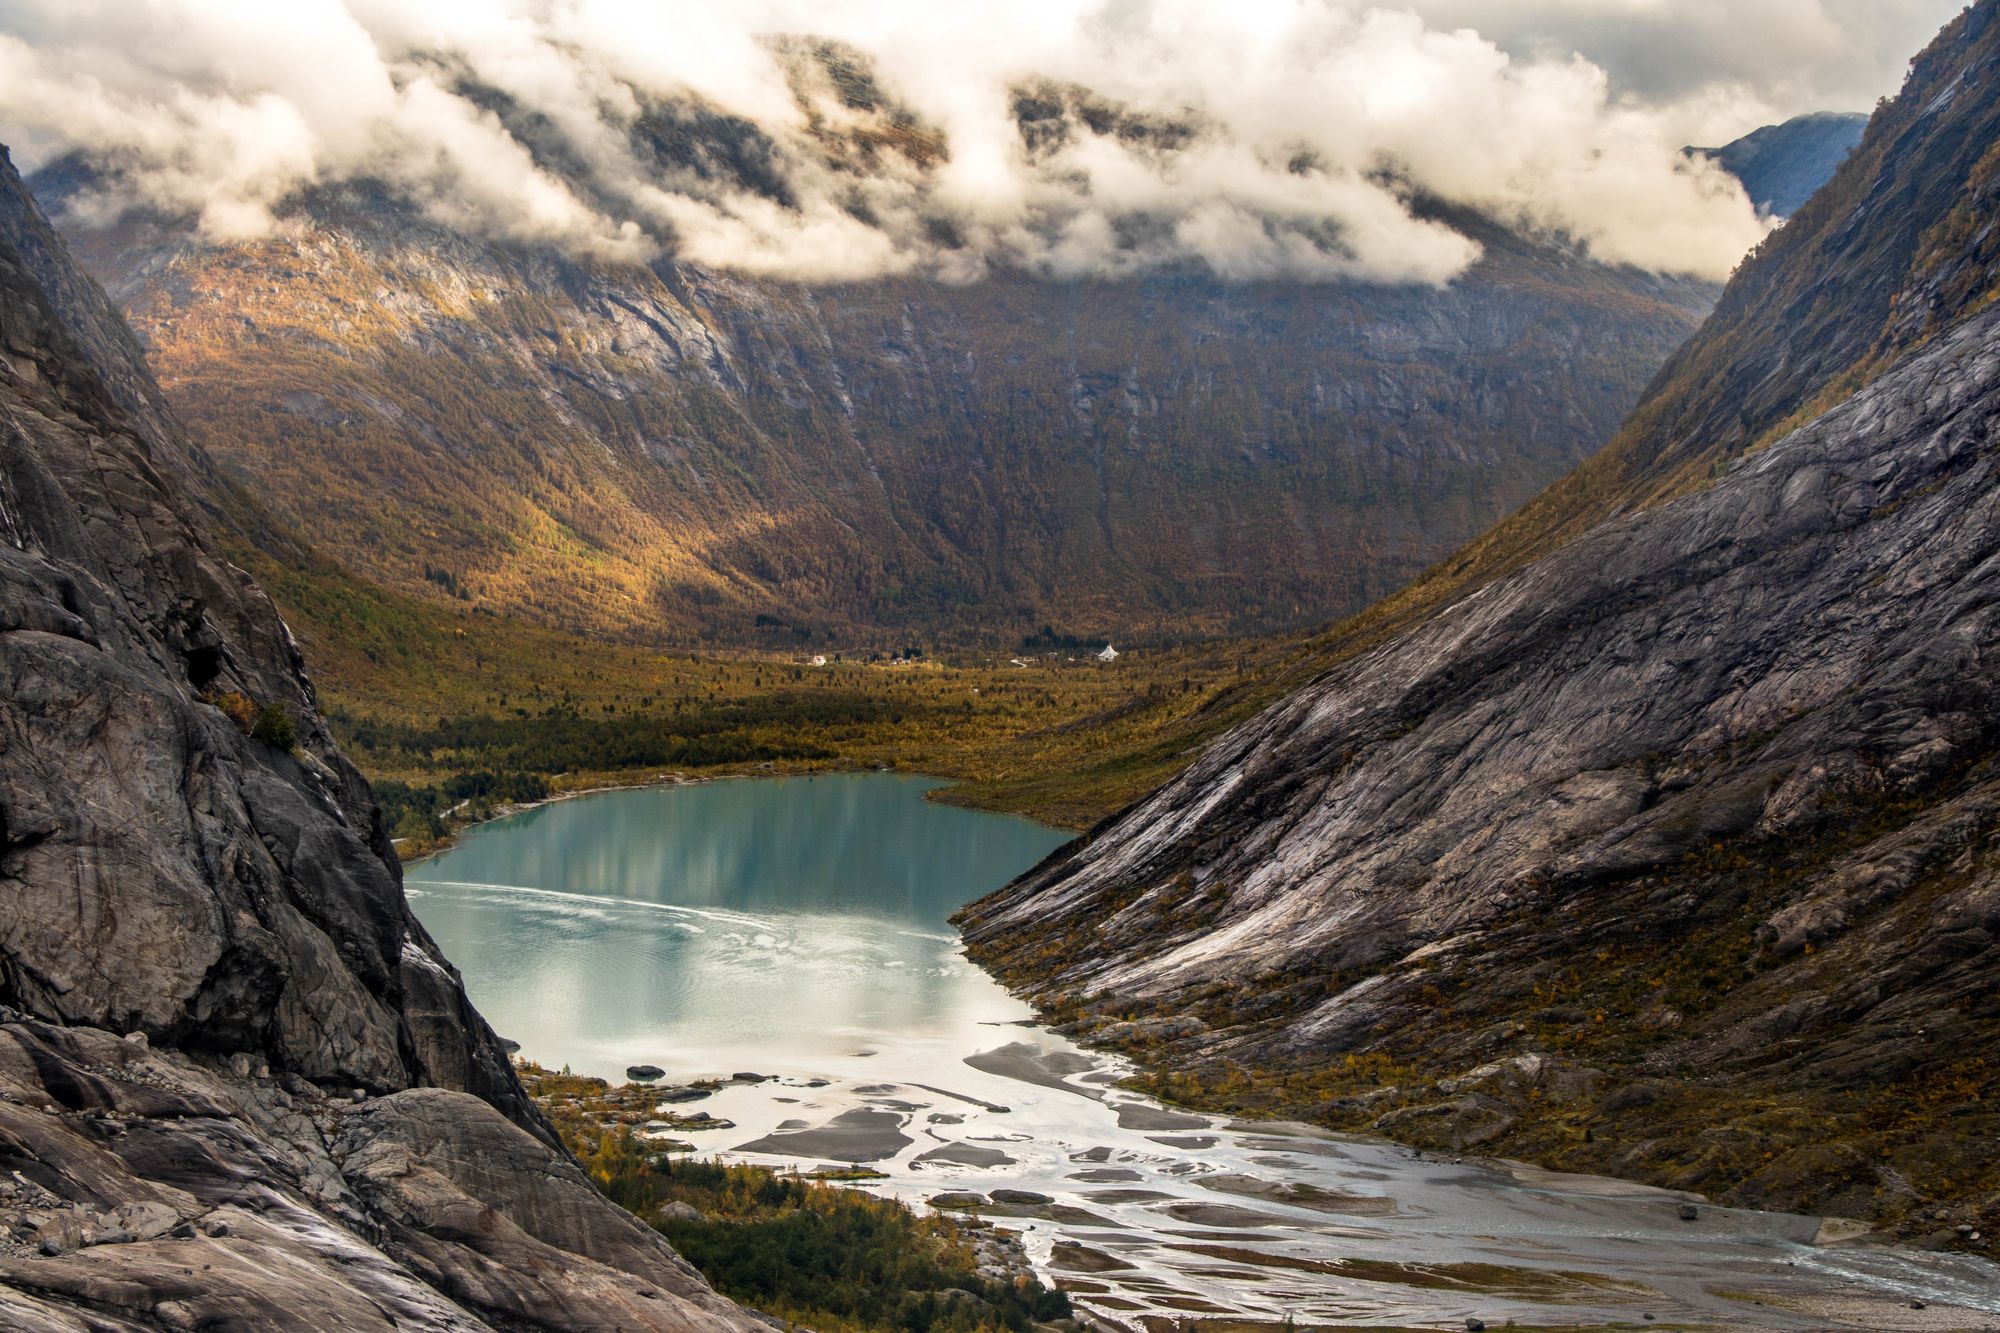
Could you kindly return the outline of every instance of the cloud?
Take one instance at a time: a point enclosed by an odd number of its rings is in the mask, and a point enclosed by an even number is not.
[[[1508,51],[1526,57],[1554,52],[1579,54],[1606,70],[1619,92],[1657,102],[1693,99],[1696,106],[1758,105],[1775,117],[1814,111],[1864,111],[1900,83],[1906,63],[1968,0],[1505,0],[1408,0],[1408,7],[1436,26],[1473,26]],[[1744,126],[1716,128],[1738,134]]]
[[[1677,149],[1730,137],[1780,114],[1887,92],[1896,68],[1950,7],[1907,0],[1418,0],[1381,8],[1347,0],[962,0],[947,6],[912,0],[290,0],[0,0],[0,127],[28,165],[79,149],[107,168],[108,194],[80,206],[105,213],[136,201],[193,215],[216,240],[249,238],[286,225],[287,203],[304,187],[360,179],[381,182],[451,227],[619,262],[671,255],[716,269],[810,282],[914,273],[967,282],[1000,264],[1060,275],[1121,275],[1192,261],[1225,278],[1447,282],[1477,260],[1477,246],[1425,213],[1428,198],[1566,236],[1606,261],[1722,276],[1763,231],[1736,183]]]

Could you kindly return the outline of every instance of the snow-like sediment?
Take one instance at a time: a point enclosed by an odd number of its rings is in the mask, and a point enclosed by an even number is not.
[[[1198,1316],[1329,1324],[1630,1323],[1773,1329],[1978,1327],[2000,1322],[2000,1269],[1977,1259],[1868,1247],[1817,1246],[1821,1219],[1701,1206],[1692,1222],[1681,1217],[1692,1196],[1604,1178],[1565,1175],[1503,1162],[1446,1158],[1290,1123],[1238,1123],[1169,1109],[1117,1086],[1129,1068],[1036,1028],[995,1023],[948,1065],[934,1042],[872,1045],[757,1085],[729,1084],[702,1105],[736,1125],[700,1147],[728,1158],[789,1169],[862,1164],[887,1176],[866,1186],[922,1207],[937,1194],[972,1193],[1008,1201],[972,1211],[1020,1234],[1036,1270],[1086,1310],[1137,1329],[1145,1318]]]

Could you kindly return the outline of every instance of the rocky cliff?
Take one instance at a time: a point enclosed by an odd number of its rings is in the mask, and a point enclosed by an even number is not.
[[[1397,586],[1558,476],[1608,433],[1714,298],[1713,286],[1606,266],[1560,244],[1519,236],[1460,210],[1433,210],[1484,248],[1484,259],[1448,288],[1244,281],[1170,272],[1116,281],[1061,281],[1005,270],[965,287],[906,279],[824,287],[748,279],[672,262],[618,267],[466,238],[355,185],[298,199],[285,236],[232,246],[199,243],[188,223],[141,214],[70,236],[139,331],[168,394],[217,463],[329,557],[394,588],[596,633],[763,642],[1020,637],[1050,622],[1077,634],[1179,633],[1290,627],[1354,609]],[[33,185],[54,210],[97,180],[74,161],[44,170]],[[702,149],[699,128],[660,129],[669,156]]]
[[[1823,112],[1798,116],[1778,124],[1764,126],[1719,148],[1694,148],[1687,151],[1710,157],[1741,182],[1760,213],[1785,218],[1792,216],[1834,173],[1861,139],[1869,117],[1861,114]]]
[[[965,915],[972,949],[1049,1009],[1151,1056],[1180,1095],[1308,1113],[1446,1146],[1482,1145],[1571,1165],[1640,1174],[1749,1201],[1996,1230],[2000,1183],[1990,1151],[2000,1073],[1988,1056],[2000,1034],[2000,619],[2000,314],[1993,311],[1989,213],[2000,102],[2000,25],[1989,1],[1949,27],[1834,181],[1734,279],[1710,325],[1668,369],[1607,453],[1384,612],[1328,636],[1324,675],[1214,745],[1186,774]]]
[[[289,631],[255,584],[217,556],[188,496],[210,470],[163,403],[128,332],[35,211],[12,167],[0,160],[0,1166],[0,1321],[12,1328],[747,1328],[659,1239],[597,1196],[522,1093],[502,1049],[409,909],[367,787],[330,741]]]

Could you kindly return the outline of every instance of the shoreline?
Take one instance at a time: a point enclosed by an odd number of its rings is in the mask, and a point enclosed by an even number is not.
[[[619,1086],[635,1131],[662,1153],[685,1151],[857,1185],[913,1206],[957,1210],[1016,1234],[1034,1271],[1106,1318],[1202,1313],[1256,1323],[1291,1309],[1329,1323],[1360,1313],[1383,1325],[1448,1324],[1471,1318],[1543,1326],[1582,1315],[1596,1328],[1651,1312],[1672,1324],[1807,1331],[1834,1323],[1940,1329],[1990,1320],[1994,1270],[1966,1259],[1853,1241],[1813,1219],[1743,1211],[1604,1172],[1590,1178],[1537,1172],[1528,1153],[1415,1151],[1384,1132],[1289,1124],[1275,1105],[1251,1117],[1179,1110],[1145,1085],[1131,1055],[1085,1048],[966,956],[958,933],[894,930],[858,900],[846,926],[819,914],[826,903],[704,897],[688,931],[684,909],[658,911],[644,885],[673,881],[675,862],[642,859],[634,883],[593,897],[590,874],[569,907],[561,888],[489,899],[478,884],[440,886],[427,914],[453,911],[453,893],[475,903],[478,938],[507,941],[488,961],[534,953],[555,989],[514,986],[493,1017],[527,1057],[616,1083],[624,1070],[662,1068],[664,1085]],[[504,870],[515,831],[537,846],[590,855],[565,818],[503,833],[489,869]],[[655,828],[659,811],[704,797],[618,805],[603,830]],[[938,987],[929,977],[957,977],[943,1008],[900,1008],[885,992]],[[778,788],[743,790],[765,812],[821,802],[811,787]],[[928,775],[911,782],[853,784],[908,810],[934,783]],[[754,985],[777,1022],[731,1027]],[[1935,1312],[1926,1325],[1882,1322],[1916,1299]],[[593,969],[590,949],[608,946],[640,970]],[[703,783],[812,773],[703,773]],[[1815,1305],[1814,1285],[1841,1290],[1842,1308]],[[662,836],[675,843],[709,824],[706,816]],[[686,773],[650,773],[650,784],[691,784]],[[584,781],[552,800],[604,789]],[[925,909],[941,921],[949,892]],[[846,792],[822,793],[844,810]]]
[[[1335,1323],[1364,1315],[1377,1324],[1440,1326],[1472,1317],[1542,1326],[1566,1319],[1604,1329],[1659,1315],[1665,1327],[1809,1330],[1832,1326],[1942,1330],[1982,1325],[1994,1312],[1980,1294],[1987,1270],[1961,1256],[1923,1254],[1830,1218],[1726,1207],[1698,1195],[1611,1176],[1553,1171],[1512,1157],[1422,1152],[1378,1134],[1348,1133],[1294,1120],[1181,1115],[1120,1079],[1131,1057],[1083,1050],[1072,1040],[1038,1026],[973,1051],[920,1081],[885,1049],[865,1067],[761,1069],[754,1077],[685,1068],[661,1081],[606,1080],[605,1098],[628,1109],[644,1136],[677,1150],[833,1182],[997,1227],[1017,1238],[1028,1269],[1112,1328],[1195,1309],[1243,1327],[1281,1328],[1280,1311],[1297,1308]],[[712,1140],[675,1121],[683,1088],[697,1088],[721,1121]],[[1519,1246],[1521,1235],[1564,1236],[1557,1248]]]
[[[404,856],[392,838],[390,847],[397,852],[399,867],[406,869],[453,850],[466,833],[489,824],[564,801],[614,792],[666,787],[698,786],[733,780],[774,780],[832,774],[861,775],[879,773],[931,779],[942,785],[923,793],[926,801],[936,800],[939,794],[960,789],[970,781],[964,777],[915,769],[836,761],[826,761],[783,768],[724,768],[692,775],[680,770],[661,772],[646,770],[629,780],[617,780],[616,775],[601,775],[588,786],[554,791],[545,799],[499,805],[481,819],[470,820],[449,830],[445,837],[419,853]],[[937,801],[942,805],[1021,820],[1076,837],[1080,832],[1013,812],[951,801]]]
[[[645,777],[622,783],[604,783],[571,790],[558,791],[541,800],[513,803],[496,807],[483,818],[470,820],[449,830],[443,839],[419,853],[405,857],[396,845],[397,840],[391,838],[391,848],[397,852],[399,866],[405,868],[425,862],[453,849],[466,832],[492,823],[566,800],[615,791],[670,786],[696,785],[712,780],[706,777],[688,778],[678,773]]]
[[[1135,1076],[1151,1076],[1152,1086],[1142,1094],[1177,1112],[1206,1116],[1224,1116],[1246,1123],[1305,1123],[1324,1133],[1350,1135],[1419,1152],[1440,1150],[1438,1144],[1395,1134],[1393,1130],[1319,1123],[1301,1118],[1310,1107],[1281,1105],[1257,1108],[1185,1101],[1162,1094],[1158,1076],[1190,1072],[1200,1065],[1163,1059],[1157,1051],[1136,1050],[1115,1041],[1100,1041],[1097,1031],[1076,1031],[1076,1026],[1042,1010],[1029,994],[967,950],[961,953],[969,964],[1035,1013],[1031,1030],[1070,1042],[1098,1057],[1130,1061]],[[886,773],[934,780],[941,785],[923,793],[928,802],[961,786],[963,779],[926,771],[830,761],[805,763],[783,768],[727,768],[692,775],[684,771],[646,772],[626,780],[600,780],[581,787],[554,792],[546,799],[497,807],[485,817],[454,828],[446,839],[418,855],[399,861],[403,869],[419,865],[455,848],[465,833],[482,826],[563,801],[613,792],[662,787],[701,786],[725,781],[772,780],[830,774]],[[1674,1188],[1667,1181],[1643,1173],[1581,1168],[1536,1159],[1532,1154],[1484,1155],[1470,1149],[1445,1154],[1465,1161],[1517,1165],[1537,1171],[1586,1174],[1639,1187]],[[1910,1241],[1879,1218],[1857,1219],[1867,1226],[1872,1243],[1886,1247]],[[1816,1214],[1764,1206],[1769,1211],[1805,1218]],[[1016,818],[1027,818],[1007,812],[981,811]],[[937,802],[959,808],[979,809],[947,801]]]
[[[1901,1221],[1881,1214],[1846,1216],[1788,1207],[1751,1196],[1724,1202],[1730,1191],[1676,1183],[1665,1172],[1625,1171],[1590,1162],[1566,1164],[1528,1151],[1481,1153],[1476,1142],[1457,1147],[1446,1141],[1423,1137],[1423,1122],[1404,1121],[1419,1131],[1405,1135],[1371,1122],[1339,1123],[1310,1119],[1314,1101],[1284,1101],[1254,1106],[1231,1102],[1226,1098],[1183,1100],[1165,1087],[1170,1076],[1198,1073],[1213,1064],[1196,1059],[1180,1062],[1163,1058],[1159,1050],[1101,1035],[1133,1024],[1070,1019],[1048,1012],[1022,987],[1017,987],[968,949],[965,958],[1034,1012],[1032,1030],[1060,1038],[1096,1056],[1126,1062],[1133,1071],[1120,1086],[1171,1110],[1249,1125],[1298,1124],[1318,1133],[1397,1147],[1418,1155],[1527,1174],[1596,1179],[1642,1189],[1674,1193],[1701,1200],[1705,1206],[1819,1220],[1826,1224],[1823,1236],[1837,1233],[1837,1239],[1814,1242],[1861,1246],[1885,1252],[1913,1250],[1995,1262],[1993,1247],[1979,1245],[1977,1234],[1969,1243],[1964,1230],[1942,1231],[1922,1225],[1922,1214]],[[1150,1019],[1171,1018],[1173,1014],[1152,1014]]]

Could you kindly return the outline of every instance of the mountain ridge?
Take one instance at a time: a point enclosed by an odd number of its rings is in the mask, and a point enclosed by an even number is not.
[[[1859,113],[1818,112],[1801,115],[1773,125],[1764,126],[1717,148],[1689,148],[1687,152],[1710,158],[1741,182],[1761,215],[1789,218],[1823,185],[1862,138],[1869,117]]]

